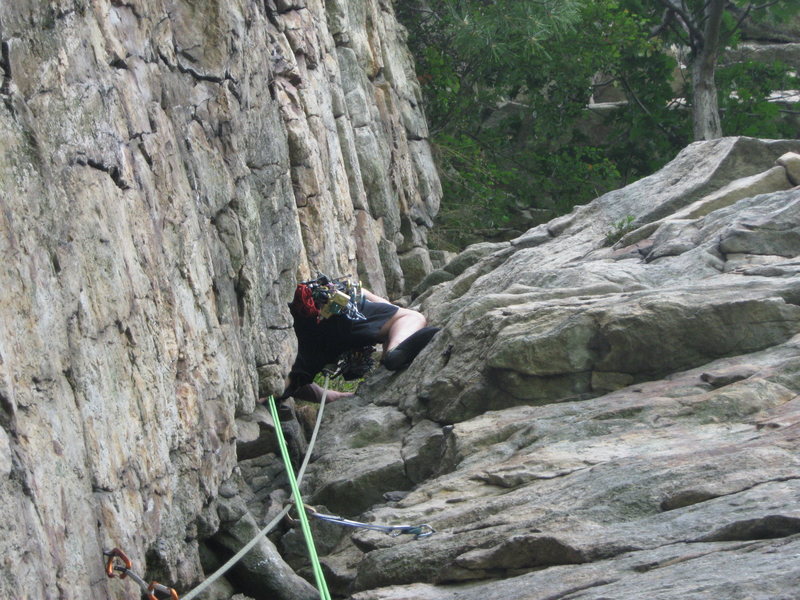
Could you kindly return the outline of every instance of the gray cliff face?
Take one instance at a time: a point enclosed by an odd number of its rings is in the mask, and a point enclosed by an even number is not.
[[[341,590],[355,600],[622,599],[794,598],[799,585],[800,513],[800,170],[800,142],[727,138],[690,145],[660,172],[606,195],[509,243],[476,245],[466,250],[428,280],[448,282],[420,286],[419,305],[441,330],[405,373],[376,372],[352,399],[336,402],[326,413],[318,459],[309,470],[306,493],[314,504],[365,521],[390,524],[430,524],[438,533],[422,540],[365,531],[344,535],[324,559]]]
[[[184,587],[203,578],[197,544],[219,528],[216,494],[236,466],[237,415],[251,413],[258,397],[278,389],[292,357],[294,343],[287,309],[295,279],[319,269],[334,275],[359,274],[372,289],[400,297],[431,269],[421,250],[440,195],[410,59],[388,1],[240,0],[200,3],[178,0],[97,1],[0,2],[0,506],[1,594],[11,598],[131,597],[130,584],[106,581],[101,551],[120,545],[141,572]],[[283,597],[308,596],[308,584],[286,570]]]

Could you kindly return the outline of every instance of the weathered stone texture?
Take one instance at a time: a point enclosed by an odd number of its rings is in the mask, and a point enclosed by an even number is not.
[[[337,572],[337,589],[356,600],[456,600],[576,598],[791,598],[800,582],[796,556],[800,531],[800,437],[800,265],[800,191],[786,177],[800,142],[729,138],[691,145],[659,173],[597,199],[506,244],[483,244],[468,248],[441,270],[452,278],[420,287],[419,306],[441,330],[406,371],[396,374],[380,369],[359,389],[358,397],[334,404],[328,418],[337,431],[356,431],[364,414],[377,441],[355,446],[355,437],[325,435],[320,441],[338,455],[359,458],[335,463],[327,456],[310,465],[312,490],[336,488],[339,509],[355,514],[385,491],[386,496],[356,518],[373,523],[430,524],[438,533],[422,540],[358,531],[322,560]],[[400,453],[408,480],[380,479],[390,457]],[[621,219],[637,228],[611,247],[608,234]]]
[[[138,571],[184,587],[203,578],[197,544],[208,535],[214,496],[236,465],[237,415],[252,412],[259,395],[279,388],[294,346],[286,307],[295,279],[317,268],[333,274],[359,273],[378,292],[404,293],[398,253],[404,219],[423,229],[435,213],[439,193],[410,59],[388,2],[292,2],[148,0],[127,1],[0,2],[0,423],[2,596],[130,598],[129,583],[109,582],[103,573],[102,550],[120,545],[134,560]]]

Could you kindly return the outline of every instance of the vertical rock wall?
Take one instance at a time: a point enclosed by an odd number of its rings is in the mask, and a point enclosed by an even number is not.
[[[371,288],[397,297],[420,281],[418,251],[426,245],[425,231],[437,211],[441,192],[427,141],[427,127],[419,105],[420,93],[402,30],[395,20],[390,0],[343,0],[298,2],[278,0],[270,22],[276,27],[272,57],[274,68],[273,92],[286,125],[293,184],[309,266],[344,274],[357,273]],[[423,275],[431,269],[428,261]]]
[[[188,0],[18,0],[0,3],[0,440],[0,594],[13,598],[131,597],[131,588],[106,581],[101,550],[118,545],[168,582],[199,579],[198,539],[213,532],[216,517],[207,506],[235,465],[235,415],[252,411],[257,395],[275,390],[290,361],[294,343],[285,306],[296,278],[317,268],[333,274],[359,273],[374,290],[399,295],[416,281],[404,282],[404,272],[426,271],[425,229],[437,209],[439,194],[411,65],[388,0],[192,2]]]

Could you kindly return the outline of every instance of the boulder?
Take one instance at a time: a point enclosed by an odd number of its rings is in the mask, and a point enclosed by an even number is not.
[[[788,152],[780,157],[777,162],[781,166],[786,170],[787,176],[793,185],[800,185],[800,154],[792,152]]]
[[[273,543],[266,538],[262,538],[251,551],[247,553],[227,577],[236,581],[237,587],[254,598],[264,597],[264,592],[268,592],[271,597],[288,600],[315,599],[319,597],[319,592],[309,583],[300,577],[286,564]],[[253,539],[261,528],[243,506],[226,508],[224,514],[231,520],[223,522],[223,528],[213,538],[214,543],[232,555]]]
[[[376,490],[360,490],[362,519],[387,523],[430,524],[437,532],[428,538],[387,538],[376,532],[352,534],[326,557],[344,589],[356,600],[531,598],[543,599],[591,593],[592,597],[640,598],[644,588],[654,598],[786,597],[800,579],[794,558],[800,533],[798,435],[800,423],[800,247],[796,241],[800,191],[789,188],[785,165],[774,161],[800,149],[799,142],[730,138],[691,145],[660,172],[600,198],[507,244],[473,247],[448,265],[452,280],[427,288],[416,303],[441,330],[406,371],[391,374],[380,369],[359,388],[357,400],[341,405],[336,422],[380,422],[379,414],[407,416],[400,440],[376,430],[376,443],[358,446],[359,457],[345,454],[334,479],[330,463],[322,459],[310,467],[324,475],[326,503],[334,498],[330,487],[370,481]],[[607,229],[624,218],[639,228],[614,247],[606,246]],[[384,473],[403,462],[405,488]],[[409,493],[378,496],[400,488]]]

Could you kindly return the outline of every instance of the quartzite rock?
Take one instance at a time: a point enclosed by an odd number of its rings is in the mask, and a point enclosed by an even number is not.
[[[762,182],[786,182],[774,161],[800,146],[798,142],[731,138],[691,145],[660,172],[602,198],[503,247],[482,245],[468,250],[445,268],[455,279],[434,285],[420,296],[422,309],[441,330],[406,372],[374,374],[359,390],[359,396],[336,413],[339,424],[357,420],[362,410],[374,421],[399,409],[410,419],[401,454],[416,486],[399,499],[373,506],[359,518],[380,523],[430,524],[438,533],[422,540],[359,533],[322,560],[337,566],[337,582],[357,600],[457,600],[574,598],[789,598],[800,582],[795,556],[800,532],[800,359],[800,246],[797,242],[800,191],[781,183],[765,194]],[[309,473],[319,481],[369,480],[364,464],[317,462]],[[630,247],[606,245],[607,234],[621,218],[638,228]],[[359,451],[377,455],[384,445],[367,446]],[[420,472],[419,455],[430,463]]]

